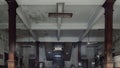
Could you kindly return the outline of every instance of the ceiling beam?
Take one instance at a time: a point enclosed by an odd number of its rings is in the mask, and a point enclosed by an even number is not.
[[[58,17],[57,20],[57,29],[58,27],[57,34],[57,39],[59,42],[60,39],[61,30],[60,32],[61,29],[62,20],[63,18],[62,17]],[[57,13],[63,13],[64,11],[64,3],[57,3]]]
[[[75,42],[79,40],[78,37],[60,37],[60,40],[58,41],[56,37],[52,37],[48,36],[50,37],[39,37],[39,40],[37,41],[45,42]],[[19,38],[18,37],[17,42],[36,42],[35,41],[33,38],[29,37],[25,37],[23,38]],[[90,38],[90,42],[103,42],[104,41],[104,37],[90,37],[89,40]],[[83,42],[87,42],[88,40],[87,36],[86,38],[83,39]],[[31,41],[29,41],[29,40],[30,40]]]
[[[17,10],[17,14],[22,21],[25,26],[29,31],[33,37],[35,41],[36,40],[37,41],[38,40],[35,34],[31,29],[31,26],[29,21],[25,13],[23,12],[22,7],[18,7]]]
[[[79,37],[79,41],[82,41],[88,33],[97,22],[102,16],[104,13],[104,9],[101,7],[100,9],[100,5],[98,8],[97,6],[96,12],[95,10],[94,15],[93,13],[91,18],[90,16],[90,19],[88,21],[88,25],[86,30],[83,34],[83,35]]]
[[[87,23],[62,23],[61,26],[61,30],[86,30],[87,28]],[[41,23],[35,24],[36,23],[32,24],[31,25],[31,30],[57,30],[57,26],[56,23]],[[92,30],[100,29],[104,29],[104,23],[100,22],[100,23],[94,25],[91,29]],[[20,23],[16,23],[16,28],[18,29],[25,30],[29,30],[25,28],[27,27],[24,26],[24,24]],[[8,29],[8,23],[0,23],[0,29]],[[113,25],[113,29],[120,29],[120,27],[119,23],[115,23],[114,21]]]
[[[31,0],[27,1],[29,0],[17,0],[17,2],[21,5],[52,5],[58,2],[62,2],[61,1],[66,3],[66,5],[101,5],[106,1],[104,0],[80,0],[82,1],[78,0],[73,0],[75,1],[71,0],[51,0],[53,1],[47,0],[34,0],[36,1]]]
[[[62,23],[61,26],[61,30],[76,30],[79,29],[77,30],[82,29],[86,29],[86,25],[88,24],[85,23]],[[58,29],[56,23],[40,23],[36,24],[32,24],[31,29],[35,29],[46,30],[57,30]]]

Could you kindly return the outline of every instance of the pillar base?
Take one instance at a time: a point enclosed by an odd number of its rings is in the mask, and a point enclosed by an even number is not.
[[[15,63],[15,60],[8,60],[8,68],[16,68],[15,65],[16,67]]]
[[[106,62],[105,64],[105,68],[113,68],[113,62]]]

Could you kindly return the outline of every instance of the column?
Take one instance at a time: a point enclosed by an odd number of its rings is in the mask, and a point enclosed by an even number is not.
[[[106,0],[106,1],[103,6],[105,9],[105,56],[104,57],[105,61],[104,59],[105,63],[104,62],[105,66],[104,64],[105,68],[113,68],[113,63],[112,50],[113,46],[112,48],[113,44],[112,46],[113,42],[112,38],[113,39],[112,37],[114,36],[112,36],[113,32],[113,8],[115,0]]]
[[[81,42],[78,42],[77,46],[78,44],[78,67],[80,68],[82,64],[81,59],[81,48],[80,50],[81,46]]]
[[[40,42],[36,41],[36,57],[35,68],[39,68],[39,43]]]
[[[16,41],[16,9],[18,6],[15,0],[6,0],[7,4],[8,2],[8,6],[9,10],[8,8],[9,20],[9,55],[8,64],[8,68],[16,68],[15,63],[15,55]]]

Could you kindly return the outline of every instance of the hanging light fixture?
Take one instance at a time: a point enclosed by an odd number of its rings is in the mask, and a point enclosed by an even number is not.
[[[48,17],[52,17],[57,18],[57,17],[66,18],[70,18],[74,15],[71,13],[50,13],[49,12]]]
[[[59,18],[72,18],[73,14],[74,13],[70,13],[64,12],[64,3],[57,3],[57,12],[52,12],[48,13],[48,17]],[[62,10],[62,11],[61,12],[61,10]]]

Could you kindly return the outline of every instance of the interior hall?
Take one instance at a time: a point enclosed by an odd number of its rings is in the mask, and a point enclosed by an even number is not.
[[[0,0],[0,68],[120,68],[120,0]]]

